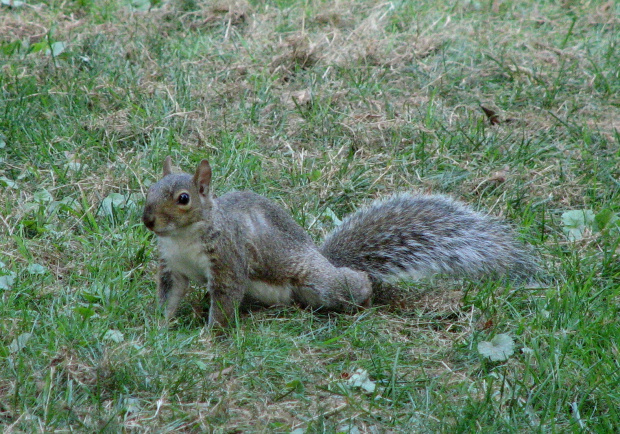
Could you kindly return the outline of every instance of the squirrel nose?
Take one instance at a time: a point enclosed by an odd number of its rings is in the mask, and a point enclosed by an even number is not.
[[[154,219],[144,219],[143,221],[148,230],[153,230],[155,221]]]
[[[153,215],[146,210],[145,210],[144,214],[143,212],[142,220],[144,224],[149,230],[153,230],[155,223],[155,219]]]

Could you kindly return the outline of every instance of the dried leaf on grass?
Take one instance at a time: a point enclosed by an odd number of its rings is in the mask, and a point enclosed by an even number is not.
[[[500,119],[498,114],[493,110],[486,107],[482,105],[480,105],[480,107],[488,118],[491,125],[496,125],[500,123]]]

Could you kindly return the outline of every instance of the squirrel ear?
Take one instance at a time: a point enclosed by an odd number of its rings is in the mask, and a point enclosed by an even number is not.
[[[201,195],[208,195],[211,180],[212,172],[210,165],[208,160],[204,159],[200,163],[197,168],[193,180],[196,187]]]
[[[172,173],[171,158],[170,156],[167,156],[164,161],[163,166],[163,175],[166,176]]]

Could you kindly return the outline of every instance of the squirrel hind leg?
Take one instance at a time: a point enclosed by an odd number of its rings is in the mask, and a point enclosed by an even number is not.
[[[370,307],[373,291],[373,286],[368,276],[365,272],[358,271],[345,267],[337,268],[341,276],[336,283],[338,289],[337,292],[340,296],[340,299],[344,309],[349,310],[361,307],[366,308]]]
[[[323,309],[335,311],[354,311],[361,307],[365,308],[370,306],[372,295],[372,284],[366,272],[357,271],[346,267],[337,268],[328,263],[326,267],[321,267],[306,274],[303,280],[297,284],[294,293],[295,300],[301,304],[317,309]]]

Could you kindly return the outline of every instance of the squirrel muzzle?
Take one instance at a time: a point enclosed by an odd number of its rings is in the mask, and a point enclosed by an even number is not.
[[[155,216],[150,206],[146,206],[143,213],[142,218],[142,220],[144,224],[149,230],[153,231],[155,226]]]

